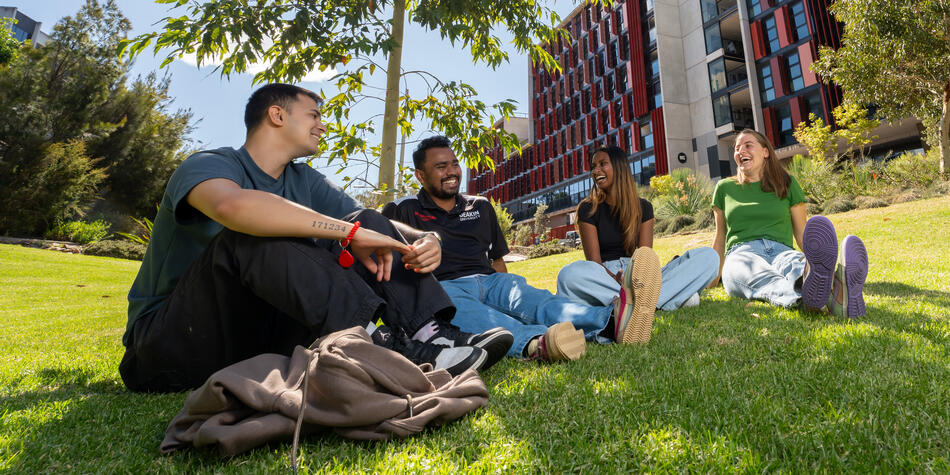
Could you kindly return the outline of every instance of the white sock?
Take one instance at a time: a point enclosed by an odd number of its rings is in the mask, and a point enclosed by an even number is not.
[[[426,324],[421,327],[412,337],[413,340],[427,342],[438,330],[438,323],[433,319]]]

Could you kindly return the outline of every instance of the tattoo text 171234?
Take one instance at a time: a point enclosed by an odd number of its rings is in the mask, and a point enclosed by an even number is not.
[[[330,231],[343,231],[346,229],[346,225],[328,222],[315,220],[311,223],[313,228],[325,230]]]

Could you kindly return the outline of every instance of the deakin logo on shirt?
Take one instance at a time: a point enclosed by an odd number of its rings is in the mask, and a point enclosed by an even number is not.
[[[416,211],[414,211],[414,215],[419,219],[422,221],[431,221],[436,219],[436,217],[431,215],[422,214]]]
[[[467,211],[460,214],[459,217],[460,221],[464,221],[473,220],[479,219],[480,217],[479,211],[475,210]]]

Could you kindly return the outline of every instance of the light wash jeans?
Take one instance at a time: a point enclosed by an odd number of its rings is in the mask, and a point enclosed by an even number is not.
[[[657,307],[664,310],[674,310],[678,308],[695,293],[699,292],[715,279],[719,268],[719,256],[710,246],[687,250],[683,255],[675,258],[662,268],[662,284]],[[620,259],[604,262],[603,266],[592,261],[576,261],[562,268],[558,275],[557,294],[578,302],[588,303],[594,305],[606,305],[619,295],[621,285],[606,273],[604,266],[615,274],[625,269],[631,258],[625,257]]]
[[[796,281],[803,275],[806,261],[804,254],[781,243],[765,239],[760,239],[735,245],[727,252],[722,272],[723,287],[729,295],[749,299],[765,300],[776,306],[789,307],[796,305],[801,297],[800,291],[795,288]]]
[[[598,338],[598,334],[605,328],[613,312],[613,306],[593,306],[577,303],[555,295],[548,291],[529,286],[523,276],[507,273],[495,273],[462,277],[440,282],[456,307],[456,314],[451,322],[466,332],[478,333],[500,326],[510,331],[514,337],[514,342],[507,355],[520,357],[530,340],[543,334],[548,327],[560,322],[569,321],[578,329],[584,332],[587,340],[605,342],[610,340]]]

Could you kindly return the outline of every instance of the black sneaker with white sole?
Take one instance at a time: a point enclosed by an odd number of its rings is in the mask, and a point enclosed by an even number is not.
[[[478,347],[470,346],[451,347],[413,340],[400,331],[394,331],[387,326],[379,326],[371,335],[374,343],[397,352],[416,364],[431,363],[435,369],[445,369],[454,377],[469,369],[480,370],[485,366],[488,356],[486,351]]]
[[[486,370],[499,361],[505,356],[512,345],[514,339],[512,333],[501,327],[496,327],[477,334],[467,333],[450,323],[441,322],[434,323],[436,327],[434,334],[426,341],[427,343],[452,347],[475,347],[483,349],[487,352],[487,360],[481,369]]]

